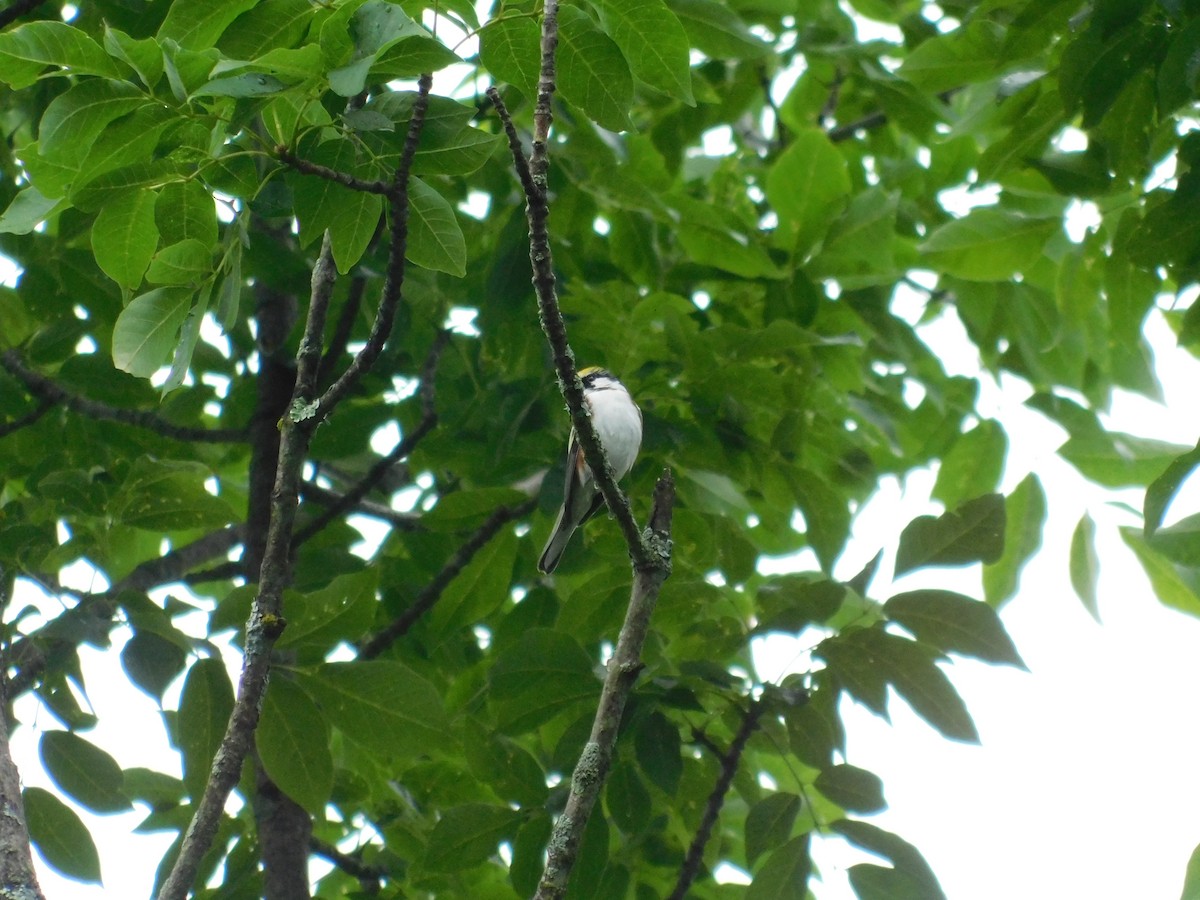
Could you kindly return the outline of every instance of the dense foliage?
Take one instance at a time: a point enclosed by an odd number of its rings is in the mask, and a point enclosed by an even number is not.
[[[25,791],[31,839],[49,864],[79,880],[98,880],[101,863],[73,809],[148,808],[147,828],[186,829],[235,699],[218,639],[246,623],[263,554],[282,418],[307,414],[289,404],[314,265],[326,233],[338,272],[318,380],[330,385],[368,338],[400,224],[385,186],[403,155],[420,72],[437,74],[410,174],[404,293],[384,352],[314,436],[306,459],[285,617],[238,814],[224,814],[196,896],[295,896],[262,875],[318,854],[337,863],[316,888],[322,896],[529,897],[595,710],[600,668],[620,628],[631,580],[624,541],[602,516],[577,537],[552,579],[534,569],[561,494],[567,423],[532,296],[524,199],[496,113],[481,92],[494,82],[526,135],[537,90],[541,5],[307,0],[50,0],[0,14],[0,250],[21,272],[0,294],[0,567],[6,600],[31,582],[65,601],[57,617],[15,603],[5,611],[8,696],[34,690],[44,705],[42,760],[60,791]],[[628,384],[645,414],[643,454],[625,485],[643,520],[656,476],[669,466],[677,482],[673,556],[601,803],[587,828],[569,897],[663,897],[692,876],[688,897],[805,897],[813,842],[844,839],[886,860],[851,868],[860,898],[940,897],[936,878],[912,846],[861,818],[884,807],[880,781],[845,758],[838,699],[846,695],[882,714],[896,694],[949,739],[976,740],[970,715],[937,663],[950,653],[1021,665],[996,616],[1040,542],[1047,501],[1036,476],[998,497],[1009,436],[977,412],[978,380],[952,375],[919,336],[920,323],[957,316],[987,371],[1027,382],[1030,406],[1070,434],[1059,454],[1099,485],[1149,487],[1145,527],[1124,534],[1166,602],[1196,613],[1200,553],[1191,519],[1159,530],[1169,500],[1200,454],[1105,430],[1100,416],[1116,389],[1158,394],[1142,323],[1158,303],[1188,348],[1200,341],[1200,313],[1179,294],[1200,277],[1200,143],[1195,135],[1200,9],[1192,0],[849,0],[584,0],[561,7],[549,194],[560,301],[579,361],[604,363]],[[181,758],[178,774],[122,769],[89,738],[78,649],[84,643],[118,652],[129,680],[155,698],[180,697],[162,719]],[[931,466],[943,515],[893,524],[896,572],[985,562],[982,601],[939,590],[891,591],[890,572],[837,566],[858,511],[882,479]],[[759,683],[750,648],[758,635],[806,632],[812,666],[776,686]],[[1093,524],[1081,521],[1066,561],[1084,603],[1095,603]],[[97,569],[104,588],[84,595],[61,586],[60,570],[81,559]],[[801,553],[796,574],[760,575],[758,561]],[[750,887],[714,882],[721,861],[749,872]],[[919,317],[899,314],[897,285],[923,298]],[[711,837],[688,855],[714,805],[720,810]]]

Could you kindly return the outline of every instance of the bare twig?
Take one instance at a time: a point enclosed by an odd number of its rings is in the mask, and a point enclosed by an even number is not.
[[[665,470],[657,482],[649,532],[660,556],[658,564],[637,568],[627,614],[613,654],[607,665],[605,681],[589,738],[576,765],[566,805],[555,822],[547,848],[547,860],[534,900],[559,900],[564,896],[585,828],[609,769],[625,704],[642,667],[640,656],[659,591],[670,571],[669,546],[674,497],[674,483],[669,470]]]
[[[710,838],[726,796],[731,786],[747,743],[755,731],[766,708],[762,702],[754,701],[744,713],[741,724],[727,752],[720,755],[721,770],[707,803],[696,833],[687,853],[676,884],[667,900],[684,900],[702,865],[705,846]]]
[[[35,9],[42,4],[45,0],[17,0],[13,4],[0,11],[0,28],[4,28],[23,15]]]
[[[308,161],[296,155],[285,145],[280,144],[276,148],[276,154],[280,160],[302,174],[311,175],[342,185],[352,190],[368,193],[387,195],[392,190],[393,182],[380,180],[364,180],[350,174]]]
[[[315,414],[322,419],[354,387],[365,372],[374,364],[390,334],[405,275],[408,228],[408,179],[428,108],[433,76],[426,74],[418,79],[418,94],[414,103],[405,142],[396,172],[386,196],[391,216],[389,257],[380,305],[366,343],[345,371],[324,393],[315,404]]]
[[[19,354],[14,348],[0,353],[0,365],[24,384],[27,390],[38,399],[51,404],[60,404],[82,415],[99,420],[114,421],[150,430],[173,439],[189,442],[234,443],[244,441],[248,435],[246,429],[207,429],[174,425],[154,413],[119,408],[75,394],[48,378],[26,367]]]
[[[410,512],[399,512],[382,503],[361,499],[348,508],[343,506],[345,495],[325,488],[311,481],[306,481],[301,484],[300,491],[301,497],[305,500],[329,507],[337,506],[344,511],[356,513],[385,522],[397,529],[412,531],[420,528],[420,515]]]
[[[6,673],[7,667],[0,667],[0,895],[31,900],[45,900],[37,880],[33,866],[30,839],[22,798],[20,776],[10,752],[8,736],[10,730],[8,720],[9,698]],[[0,610],[8,604],[10,581],[5,572],[0,569]]]
[[[299,546],[321,531],[333,521],[350,511],[379,483],[384,479],[393,466],[410,455],[422,439],[436,426],[435,385],[436,368],[442,352],[449,341],[450,333],[441,329],[436,335],[422,368],[419,391],[422,408],[422,416],[416,426],[407,433],[396,447],[373,465],[366,475],[316,518],[297,531],[293,540],[293,546]]]
[[[42,400],[33,410],[8,423],[0,425],[0,438],[5,437],[36,422],[55,405],[50,400]]]
[[[881,127],[889,121],[887,113],[883,111],[876,111],[849,123],[831,128],[827,132],[827,136],[830,141],[836,143],[851,139],[858,133]],[[945,104],[962,88],[953,88],[941,92],[937,95],[937,99]]]
[[[432,580],[418,595],[410,606],[394,620],[376,634],[361,643],[359,647],[359,659],[371,659],[377,657],[401,637],[424,615],[435,605],[451,582],[471,561],[478,552],[508,523],[529,514],[536,507],[536,500],[532,499],[514,507],[500,507],[466,540]]]
[[[343,871],[359,880],[364,890],[370,893],[378,893],[380,882],[390,874],[383,867],[370,865],[355,856],[341,852],[336,846],[314,837],[309,839],[309,848],[314,855],[326,859]]]

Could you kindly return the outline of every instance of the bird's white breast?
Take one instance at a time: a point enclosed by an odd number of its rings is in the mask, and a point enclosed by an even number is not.
[[[622,478],[631,468],[637,456],[642,435],[642,420],[640,412],[625,389],[621,387],[593,390],[588,397],[594,426],[607,454],[617,478]]]

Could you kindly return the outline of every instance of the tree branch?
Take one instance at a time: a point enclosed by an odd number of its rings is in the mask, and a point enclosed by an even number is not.
[[[111,629],[116,608],[116,598],[125,591],[145,592],[165,584],[182,579],[185,573],[195,566],[227,552],[242,540],[243,530],[242,526],[229,526],[172,551],[158,558],[144,562],[105,592],[83,595],[75,606],[65,611],[41,628],[12,644],[4,656],[4,669],[19,667],[10,684],[8,697],[15,698],[31,688],[45,668],[51,647],[65,642],[76,646],[99,628]],[[70,639],[60,638],[59,634],[70,635]]]
[[[766,707],[761,701],[753,701],[743,716],[741,724],[727,752],[720,756],[721,770],[707,803],[696,833],[687,853],[676,884],[667,900],[684,900],[702,865],[704,851],[734,778],[747,743],[756,730]]]
[[[315,404],[315,414],[319,421],[353,388],[378,357],[390,333],[401,294],[405,274],[408,231],[408,179],[428,108],[433,76],[425,74],[418,79],[418,91],[400,161],[386,196],[391,216],[391,238],[388,263],[380,304],[366,344],[337,381],[327,389]]]
[[[669,470],[664,470],[657,483],[647,542],[655,545],[662,556],[656,564],[637,569],[626,616],[613,654],[607,665],[605,681],[589,738],[576,765],[566,805],[555,822],[547,848],[547,860],[534,900],[559,900],[564,896],[586,825],[609,770],[625,704],[642,667],[640,656],[660,589],[670,571],[670,533],[674,499],[674,483]]]
[[[245,651],[237,698],[222,741],[215,755],[206,786],[182,842],[176,861],[160,892],[159,900],[183,900],[192,889],[201,859],[210,847],[227,799],[238,778],[256,728],[269,677],[270,651],[286,624],[281,615],[283,591],[290,579],[290,543],[297,509],[298,487],[307,450],[316,422],[310,405],[319,365],[326,315],[336,274],[328,231],[313,271],[310,305],[305,330],[297,354],[296,380],[291,406],[279,423],[282,431],[276,480],[271,499],[271,514],[257,593],[246,629]]]
[[[308,161],[296,155],[285,145],[280,144],[276,148],[276,154],[280,160],[302,174],[311,175],[339,184],[356,191],[384,195],[388,195],[392,190],[393,182],[380,180],[364,180],[350,174]]]
[[[356,857],[342,852],[335,846],[314,837],[309,840],[309,848],[314,855],[327,860],[348,874],[358,879],[367,893],[378,893],[381,881],[390,874],[382,867],[369,865]]]
[[[419,391],[423,414],[417,425],[404,436],[400,443],[371,467],[363,478],[348,490],[322,513],[295,533],[293,547],[299,546],[314,536],[334,521],[353,509],[388,473],[399,461],[411,455],[419,443],[437,424],[435,376],[440,356],[449,341],[450,333],[443,329],[436,334],[422,368]]]
[[[355,320],[360,310],[368,279],[360,273],[352,277],[347,299],[343,307],[333,334],[323,357],[319,377],[319,382],[324,383],[331,377],[340,357],[346,350]]]
[[[343,512],[353,512],[385,522],[394,528],[411,531],[419,528],[421,516],[410,512],[399,512],[384,504],[363,499],[359,499],[348,508],[343,508]],[[311,481],[304,481],[300,487],[300,494],[304,500],[328,507],[342,506],[345,500],[345,495],[325,488]]]
[[[50,400],[42,400],[37,407],[28,413],[0,426],[0,438],[5,437],[36,422],[55,405]]]
[[[6,667],[0,667],[0,895],[27,900],[45,900],[33,867],[30,838],[22,799],[20,776],[11,755],[8,736],[10,730],[8,718],[9,700]],[[6,573],[0,569],[0,612],[8,605],[11,582]]]
[[[211,846],[228,796],[237,781],[254,735],[269,678],[271,649],[286,625],[281,613],[283,592],[290,579],[290,562],[301,475],[315,427],[327,418],[378,357],[391,331],[403,284],[407,238],[408,194],[407,185],[425,116],[432,79],[427,73],[419,79],[419,92],[403,151],[388,194],[392,216],[390,253],[383,292],[367,343],[340,378],[322,395],[316,396],[327,313],[336,276],[329,233],[325,234],[318,259],[313,267],[311,295],[305,329],[297,354],[295,387],[289,411],[280,419],[281,436],[276,483],[271,499],[271,515],[257,592],[246,629],[245,650],[237,697],[224,735],[214,757],[207,784],[181,844],[180,851],[160,893],[159,900],[183,900],[193,886],[201,859]]]
[[[371,659],[377,657],[401,637],[424,615],[434,606],[450,583],[471,561],[474,557],[500,530],[505,524],[529,514],[536,506],[536,499],[531,499],[514,507],[500,507],[466,540],[432,580],[418,595],[410,606],[387,626],[359,645],[359,659]]]
[[[247,438],[247,429],[207,429],[174,425],[154,413],[119,408],[78,395],[25,366],[18,352],[13,348],[0,353],[0,365],[21,382],[33,396],[49,404],[60,404],[80,414],[94,419],[118,422],[150,430],[167,437],[186,442],[236,443]]]

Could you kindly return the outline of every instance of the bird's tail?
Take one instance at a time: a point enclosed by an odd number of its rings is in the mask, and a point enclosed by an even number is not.
[[[550,574],[556,569],[562,554],[577,526],[564,521],[564,511],[560,510],[553,529],[538,562],[538,569],[545,574]]]

